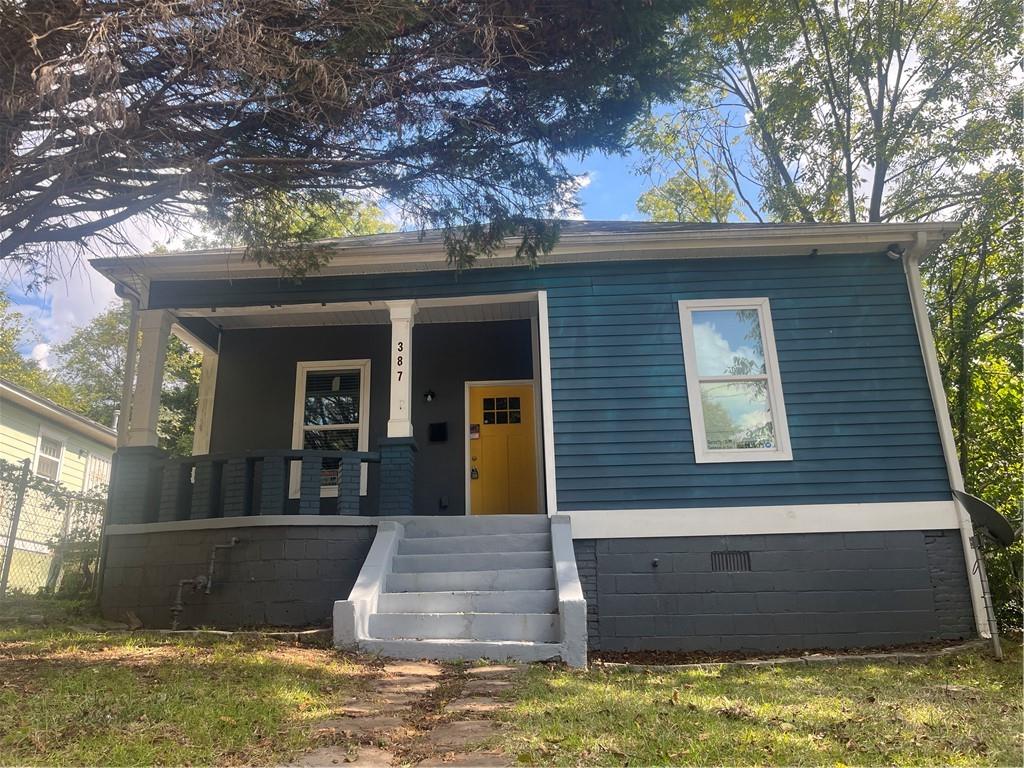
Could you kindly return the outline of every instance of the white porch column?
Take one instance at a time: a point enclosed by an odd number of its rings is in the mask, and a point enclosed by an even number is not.
[[[132,399],[127,446],[156,446],[158,442],[156,427],[158,420],[161,389],[168,341],[172,319],[171,314],[165,310],[145,310],[139,312],[139,329],[142,336],[135,390]]]
[[[412,351],[411,346],[413,321],[417,308],[414,300],[386,301],[389,310],[392,330],[391,351],[390,410],[387,431],[387,437],[413,437],[411,418]]]
[[[215,392],[219,358],[218,353],[206,347],[202,352],[203,357],[200,377],[192,455],[201,455],[209,453]]]

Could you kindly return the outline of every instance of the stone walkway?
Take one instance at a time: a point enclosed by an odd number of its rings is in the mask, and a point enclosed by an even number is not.
[[[482,766],[509,766],[513,763],[499,752],[486,748],[502,727],[488,717],[509,705],[502,697],[524,668],[516,665],[496,665],[462,668],[425,661],[395,661],[386,664],[364,694],[347,702],[339,711],[339,717],[315,724],[313,735],[323,746],[300,757],[293,766],[332,766],[347,765],[359,768],[412,765],[428,768]]]

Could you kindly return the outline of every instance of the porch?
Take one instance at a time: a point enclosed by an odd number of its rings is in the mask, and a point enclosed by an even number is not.
[[[109,523],[131,524],[275,515],[344,515],[360,517],[544,512],[547,505],[539,328],[539,297],[536,293],[410,300],[138,311],[138,373],[129,371],[125,389],[130,406],[120,425]],[[165,348],[172,332],[204,354],[192,457],[167,457],[157,447],[157,424]],[[511,488],[531,487],[531,499],[513,498],[502,506],[476,492],[495,480],[478,458],[491,423],[500,420],[522,435],[521,476],[502,481]],[[470,413],[473,394],[486,384],[517,388],[496,412],[493,401],[476,400],[477,409],[490,405],[486,413]]]

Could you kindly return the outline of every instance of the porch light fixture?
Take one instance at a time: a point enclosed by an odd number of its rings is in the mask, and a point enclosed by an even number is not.
[[[427,390],[423,395],[425,402],[431,402],[437,397],[433,390]]]

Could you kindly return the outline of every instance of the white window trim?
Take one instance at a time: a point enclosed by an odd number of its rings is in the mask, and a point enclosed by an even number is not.
[[[292,448],[301,449],[303,445],[304,399],[307,373],[311,372],[341,370],[358,370],[360,374],[360,395],[357,449],[361,451],[368,451],[370,388],[370,359],[358,359],[357,360],[301,361],[297,363],[294,403]],[[301,462],[292,462],[289,486],[289,498],[299,498]],[[360,495],[364,497],[367,493],[367,468],[364,462],[361,467]],[[325,486],[321,488],[321,497],[337,497],[337,487]]]
[[[679,308],[685,372],[696,463],[756,462],[761,461],[789,461],[793,459],[777,355],[769,301],[767,297],[752,298],[732,298],[678,301]],[[776,445],[774,449],[737,449],[715,450],[707,448],[704,417],[700,393],[700,378],[697,365],[692,313],[697,311],[755,309],[759,319],[767,378],[769,405],[773,417]]]
[[[61,482],[67,448],[67,441],[66,436],[58,432],[53,431],[40,425],[37,436],[36,446],[32,464],[33,474],[36,476],[48,481],[50,479],[38,474],[38,463],[41,456],[41,450],[42,442],[44,438],[56,441],[60,444],[60,455],[58,459],[58,465],[56,478],[50,482],[61,483]]]

